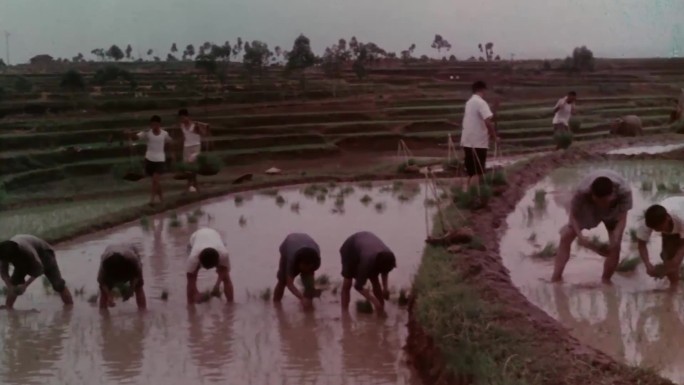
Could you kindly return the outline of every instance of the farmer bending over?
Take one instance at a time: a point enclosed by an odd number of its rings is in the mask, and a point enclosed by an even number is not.
[[[107,247],[102,255],[97,279],[100,290],[100,308],[105,309],[109,306],[114,306],[112,291],[116,286],[128,284],[131,289],[121,294],[125,302],[134,292],[137,305],[141,310],[146,308],[146,300],[143,288],[144,283],[143,279],[141,258],[138,250],[133,244],[115,244]]]
[[[370,232],[359,232],[350,236],[343,244],[340,249],[342,264],[342,275],[344,279],[341,296],[342,308],[347,310],[350,300],[350,293],[352,285],[352,279],[355,280],[354,288],[368,300],[378,312],[382,312],[384,308],[384,300],[389,299],[388,278],[389,272],[396,267],[395,255],[376,235]],[[372,293],[365,287],[367,279],[371,282]],[[382,285],[379,280],[379,275],[382,279]]]
[[[45,241],[32,235],[16,235],[9,240],[0,242],[0,276],[8,289],[6,301],[6,308],[12,309],[17,297],[25,292],[29,285],[41,275],[45,275],[52,287],[60,296],[65,305],[73,305],[71,294],[62,278],[52,247]],[[13,273],[9,275],[9,264],[13,265]],[[29,280],[24,279],[28,274]]]
[[[180,124],[180,128],[183,135],[183,161],[187,163],[195,163],[201,151],[201,145],[202,137],[208,135],[209,129],[208,124],[192,121],[189,116],[189,113],[187,109],[180,109],[178,113]],[[188,192],[197,192],[197,182],[195,173],[192,173],[188,179]]]
[[[638,246],[639,254],[645,265],[648,275],[655,277],[667,276],[671,289],[676,289],[680,276],[679,268],[684,258],[684,197],[671,197],[649,207],[644,214],[644,219],[637,231]],[[647,245],[653,231],[661,233],[662,239],[662,248],[660,256],[663,261],[664,269],[661,273],[650,263]]]
[[[308,235],[303,233],[291,233],[285,239],[280,246],[280,254],[279,269],[277,273],[277,284],[274,290],[274,302],[280,302],[284,294],[285,287],[287,287],[294,296],[299,299],[304,309],[308,309],[312,307],[312,302],[306,292],[303,295],[295,285],[294,280],[300,273],[305,284],[305,290],[312,290],[314,287],[306,287],[307,284],[312,285],[314,281],[314,273],[320,266],[321,262],[319,245]]]
[[[228,251],[220,235],[216,230],[209,228],[200,228],[190,236],[189,250],[190,249],[186,270],[187,276],[187,296],[188,304],[193,304],[199,302],[197,284],[197,279],[200,266],[206,269],[211,269],[216,268],[217,274],[217,280],[212,292],[220,292],[220,284],[223,283],[223,288],[226,299],[229,303],[233,301],[233,286],[229,274],[230,267]]]
[[[161,118],[157,115],[153,115],[150,120],[150,129],[134,134],[137,139],[144,141],[147,145],[145,157],[145,173],[152,178],[152,188],[151,192],[150,205],[154,205],[154,198],[158,195],[160,204],[163,200],[163,195],[160,181],[161,175],[165,169],[165,164],[166,160],[165,149],[166,144],[173,141],[167,132],[161,128]],[[131,137],[134,135],[129,131],[125,132]]]
[[[570,208],[569,223],[560,230],[560,243],[555,260],[555,264],[552,281],[557,282],[562,280],[563,271],[568,261],[572,242],[577,238],[579,245],[586,247],[606,258],[604,264],[602,279],[603,283],[609,283],[619,261],[622,236],[626,225],[627,212],[632,208],[632,193],[628,184],[622,176],[610,170],[597,170],[588,174],[579,184],[574,194]],[[599,249],[584,237],[581,232],[584,229],[591,229],[597,227],[602,221],[609,234],[609,246],[606,251]]]

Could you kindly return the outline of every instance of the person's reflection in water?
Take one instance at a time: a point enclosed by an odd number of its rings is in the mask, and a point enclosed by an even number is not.
[[[280,303],[276,303],[275,307],[281,344],[281,349],[282,355],[287,362],[283,370],[284,374],[283,383],[290,384],[302,384],[317,383],[317,377],[322,371],[322,367],[320,357],[320,347],[318,342],[317,327],[315,316],[313,312],[293,312],[290,318],[300,318],[292,323]]]
[[[625,349],[621,331],[620,314],[620,302],[615,288],[609,287],[602,290],[574,290],[571,295],[577,298],[582,302],[591,304],[589,308],[576,307],[577,312],[581,318],[576,318],[571,311],[570,299],[567,292],[568,288],[560,285],[553,285],[554,297],[560,321],[567,327],[571,329],[576,337],[603,351],[617,358],[625,359]],[[591,315],[605,313],[606,317],[598,323],[593,323],[587,320]],[[604,298],[605,302],[595,300]],[[605,312],[600,311],[605,308]]]
[[[141,373],[142,362],[144,357],[144,339],[146,334],[143,314],[135,313],[111,315],[106,312],[101,312],[100,327],[102,338],[102,345],[101,345],[103,364],[107,378],[117,382],[124,382],[132,380]]]
[[[63,358],[64,343],[72,315],[72,309],[65,309],[56,312],[50,317],[43,318],[47,314],[30,311],[19,311],[7,312],[2,315],[3,322],[0,331],[0,338],[3,342],[0,352],[0,384],[16,384],[39,383],[43,382],[48,378],[54,378],[56,370],[55,363]]]
[[[198,309],[190,305],[187,309],[188,313],[188,344],[192,358],[200,369],[200,373],[203,377],[216,380],[227,379],[229,375],[226,371],[227,364],[233,362],[233,352],[231,348],[233,340],[234,316],[234,308],[223,306],[219,309],[208,309],[204,307]]]
[[[398,339],[390,334],[398,332],[386,327],[385,322],[387,320],[371,316],[361,316],[354,322],[349,312],[342,311],[342,334],[341,343],[343,354],[343,370],[344,376],[350,384],[359,383],[378,383],[395,384],[399,380],[396,367],[396,356],[402,347],[391,343]]]
[[[681,301],[681,297],[669,293],[664,295],[648,293],[652,296],[658,296],[655,304],[638,312],[638,319],[635,338],[637,342],[637,349],[642,358],[639,366],[652,367],[668,372],[682,373],[684,365],[684,346],[681,341],[684,336],[684,323],[682,319],[683,314],[678,314],[676,301],[680,300],[679,307],[684,305]],[[656,323],[648,323],[649,319]]]
[[[153,279],[148,280],[152,287],[155,288],[165,285],[167,273],[167,259],[165,249],[163,234],[163,217],[158,217],[151,220],[153,240],[152,250],[148,255],[151,269],[147,269],[147,274],[152,273]]]

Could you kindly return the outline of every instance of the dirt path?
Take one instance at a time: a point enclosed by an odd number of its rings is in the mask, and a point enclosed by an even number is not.
[[[504,194],[491,200],[488,207],[474,212],[469,217],[472,228],[479,230],[478,235],[488,250],[482,251],[469,249],[461,252],[453,260],[453,268],[461,273],[463,279],[484,301],[498,308],[497,314],[504,314],[506,319],[498,319],[486,326],[492,330],[505,330],[517,333],[533,343],[534,349],[524,352],[525,379],[510,378],[511,382],[554,385],[563,384],[637,384],[652,385],[673,383],[647,371],[618,363],[602,352],[583,345],[573,337],[553,318],[529,302],[513,284],[499,254],[499,240],[507,217],[530,186],[538,182],[551,171],[559,167],[579,162],[627,159],[675,159],[684,161],[684,149],[665,154],[638,156],[604,155],[605,150],[630,141],[626,140],[609,143],[602,143],[582,149],[573,149],[544,156],[508,174],[508,189]],[[416,319],[415,302],[411,307],[407,348],[412,354],[414,362],[422,376],[425,384],[473,384],[475,379],[447,373],[447,365],[431,336],[427,334]],[[512,357],[495,357],[496,360],[510,360]]]

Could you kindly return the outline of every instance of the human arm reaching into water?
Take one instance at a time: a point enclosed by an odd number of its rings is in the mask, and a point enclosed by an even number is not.
[[[223,283],[224,294],[228,303],[233,302],[234,298],[232,281],[231,281],[228,268],[224,266],[218,266],[217,268],[218,280]]]
[[[196,303],[198,298],[197,279],[198,274],[196,270],[194,273],[186,273],[187,281],[187,285],[186,289],[187,301],[188,305],[192,305]]]

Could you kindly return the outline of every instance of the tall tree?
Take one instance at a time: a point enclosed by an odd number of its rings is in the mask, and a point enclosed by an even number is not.
[[[237,58],[237,57],[241,52],[243,48],[243,41],[241,37],[238,37],[237,40],[236,44],[233,46],[232,51],[233,56]]]
[[[170,50],[171,53],[176,53],[178,51],[176,43],[174,42],[171,47]]]
[[[333,96],[336,96],[337,80],[341,78],[343,73],[345,63],[349,61],[351,57],[351,53],[347,49],[345,39],[341,39],[337,44],[327,48],[322,58],[321,66],[325,75],[333,80]]]
[[[450,50],[451,46],[451,44],[439,34],[436,34],[431,45],[432,48],[438,50],[438,54],[440,54],[442,49]]]
[[[153,55],[153,49],[148,49],[147,52],[147,56],[149,56]]]
[[[249,43],[244,43],[243,47],[244,51],[243,60],[243,65],[250,79],[255,75],[262,77],[264,70],[269,63],[269,59],[272,54],[268,48],[267,44],[256,40]]]
[[[307,37],[301,34],[295,39],[292,50],[288,53],[287,58],[286,70],[289,72],[298,72],[300,75],[300,80],[302,88],[304,88],[306,84],[305,77],[305,70],[315,64],[315,56],[311,50],[310,41]]]
[[[99,48],[91,50],[91,54],[92,54],[97,57],[102,61],[104,61],[105,57],[106,57],[105,50],[101,48]]]
[[[192,59],[195,55],[195,50],[193,44],[188,44],[185,49],[182,56],[184,60],[187,58]]]
[[[63,75],[60,81],[60,88],[72,92],[81,91],[85,89],[85,82],[82,75],[74,69],[70,69]]]
[[[130,60],[131,58],[132,47],[129,43],[126,48],[125,53],[126,58]]]
[[[112,45],[107,51],[106,54],[108,57],[116,61],[117,61],[121,60],[124,56],[124,52],[116,45]]]

